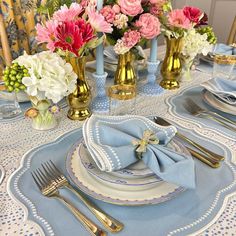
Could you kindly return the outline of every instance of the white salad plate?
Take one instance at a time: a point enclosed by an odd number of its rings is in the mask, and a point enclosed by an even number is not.
[[[132,189],[129,185],[125,188],[118,184],[110,183],[109,184],[102,181],[89,172],[85,167],[81,160],[79,153],[81,146],[81,141],[77,142],[69,153],[67,157],[66,164],[66,168],[71,179],[77,185],[80,190],[96,199],[115,204],[122,205],[127,205],[131,206],[140,205],[155,204],[163,202],[171,199],[177,196],[181,192],[185,191],[185,188],[163,181],[155,182],[150,188],[142,187],[138,188],[136,187]],[[187,150],[186,151],[186,158],[191,158]],[[185,149],[181,147],[181,150]]]
[[[228,104],[229,103],[224,102],[219,98],[207,90],[205,88],[202,93],[203,98],[206,103],[211,106],[215,108],[216,109],[229,114],[236,115],[236,106]]]

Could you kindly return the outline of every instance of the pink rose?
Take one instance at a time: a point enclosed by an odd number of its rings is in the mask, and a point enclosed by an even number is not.
[[[199,22],[202,15],[202,13],[200,9],[195,7],[187,6],[185,7],[184,7],[183,11],[185,16],[192,22],[197,24]]]
[[[104,17],[105,18],[107,22],[112,23],[113,23],[113,22],[115,18],[115,14],[116,16],[115,12],[110,5],[107,5],[103,7],[100,12]]]
[[[121,12],[127,15],[131,16],[135,16],[143,12],[143,9],[141,4],[141,0],[118,0],[118,3],[121,9]]]
[[[160,27],[161,25],[157,17],[156,17],[149,13],[145,13],[144,15],[143,13],[135,23],[136,26],[139,27],[139,31],[141,34],[141,36],[147,39],[151,39],[155,37],[160,34]]]
[[[140,33],[136,30],[130,30],[126,32],[125,32],[123,37],[122,40],[123,41],[125,46],[129,48],[132,48],[133,47],[140,41],[141,37]]]
[[[190,29],[192,25],[191,24],[190,20],[186,17],[182,9],[177,9],[173,10],[169,13],[167,17],[168,17],[168,22],[170,26],[186,29]]]

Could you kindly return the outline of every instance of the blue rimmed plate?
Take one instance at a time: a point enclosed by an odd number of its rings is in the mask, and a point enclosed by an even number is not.
[[[105,172],[100,170],[89,153],[82,140],[78,144],[78,158],[80,158],[81,162],[86,170],[95,178],[102,183],[112,188],[116,188],[123,189],[129,191],[142,190],[154,187],[158,183],[163,181],[157,176],[141,161],[137,162],[130,166],[124,169],[118,171],[112,172]],[[183,154],[188,158],[191,158],[189,153],[182,144],[176,141],[172,141],[168,145],[168,147],[176,152]]]

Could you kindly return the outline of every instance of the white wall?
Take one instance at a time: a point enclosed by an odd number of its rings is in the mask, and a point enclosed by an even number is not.
[[[207,13],[207,14],[209,18],[209,23],[213,28],[218,38],[218,42],[222,42],[226,43],[227,41],[231,26],[233,22],[234,18],[236,14],[236,0],[173,0],[173,4],[174,8],[181,8],[185,5],[189,5],[198,7]]]

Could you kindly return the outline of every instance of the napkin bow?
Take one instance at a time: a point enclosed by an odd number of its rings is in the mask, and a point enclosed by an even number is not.
[[[93,115],[83,123],[83,137],[88,150],[98,167],[103,171],[115,171],[126,167],[138,161],[137,157],[141,159],[153,172],[165,181],[173,183],[184,187],[191,188],[195,188],[195,182],[194,163],[192,159],[181,154],[171,149],[167,146],[174,136],[177,130],[174,126],[165,127],[161,126],[142,116],[107,116]]]
[[[142,153],[146,152],[147,150],[147,145],[150,144],[158,144],[159,142],[158,138],[157,138],[153,132],[154,131],[149,130],[145,130],[143,134],[143,138],[140,140],[133,140],[132,143],[134,146],[138,146],[137,147],[135,150],[137,154],[137,158],[140,159],[142,158]]]

